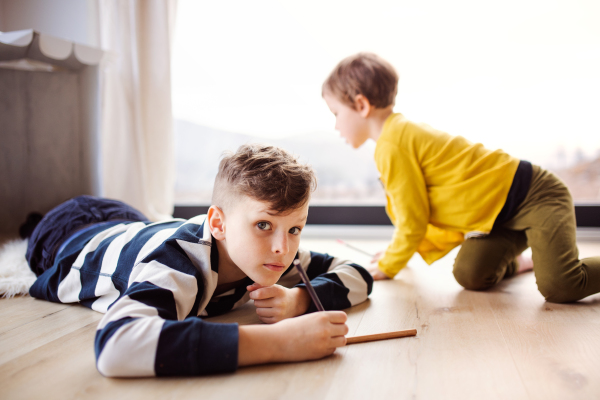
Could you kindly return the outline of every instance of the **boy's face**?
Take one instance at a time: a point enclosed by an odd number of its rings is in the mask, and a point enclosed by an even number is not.
[[[278,214],[269,208],[269,204],[245,196],[233,205],[225,217],[224,224],[224,242],[229,258],[243,273],[255,282],[265,286],[274,285],[292,262],[299,248],[300,234],[305,225],[308,212],[308,203],[297,209],[285,214]]]
[[[323,97],[329,108],[336,118],[335,129],[339,131],[341,136],[354,148],[358,148],[364,144],[369,137],[369,132],[366,120],[359,111],[343,103],[333,95],[331,93],[325,92]]]

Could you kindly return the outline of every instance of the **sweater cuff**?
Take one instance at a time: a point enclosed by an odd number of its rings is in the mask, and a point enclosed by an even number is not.
[[[182,321],[165,321],[160,337],[155,360],[155,371],[157,376],[191,376],[236,371],[238,364],[239,329],[237,324],[212,323],[203,321],[199,318],[192,317]]]

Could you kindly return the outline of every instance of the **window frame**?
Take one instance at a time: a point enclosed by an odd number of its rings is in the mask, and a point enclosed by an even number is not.
[[[310,205],[307,223],[309,225],[339,225],[390,226],[392,224],[387,215],[384,206],[336,206]],[[575,203],[575,209],[576,219],[578,228],[600,228],[600,203]],[[194,216],[207,213],[209,205],[185,206],[176,204],[173,217],[178,218],[188,219]]]

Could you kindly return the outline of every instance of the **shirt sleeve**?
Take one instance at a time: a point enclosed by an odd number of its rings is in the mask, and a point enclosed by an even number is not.
[[[416,155],[410,149],[406,150],[395,144],[390,144],[383,147],[376,157],[377,166],[380,173],[380,178],[384,186],[388,200],[386,209],[395,227],[393,238],[384,255],[380,260],[377,267],[389,277],[393,278],[407,263],[413,255],[424,238],[426,233],[430,214],[429,204],[425,180]]]
[[[132,271],[126,291],[108,310],[98,326],[95,341],[97,368],[104,376],[115,377],[165,376],[172,375],[182,376],[233,371],[237,369],[238,345],[238,324],[208,323],[197,317],[198,300],[204,289],[202,278],[186,256],[171,250],[168,263],[155,259],[137,264]]]
[[[300,249],[297,256],[323,306],[327,310],[342,310],[361,303],[365,301],[372,290],[373,278],[364,268],[352,262],[324,254]],[[283,286],[306,287],[295,268],[291,268],[289,273],[284,276],[280,282]],[[311,302],[308,313],[317,311],[316,306]]]

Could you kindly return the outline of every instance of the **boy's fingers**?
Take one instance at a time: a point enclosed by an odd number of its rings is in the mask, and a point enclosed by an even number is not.
[[[257,300],[254,300],[254,303],[255,307],[260,308],[272,308],[274,305],[272,299],[261,299]]]
[[[249,297],[254,300],[259,299],[263,298],[262,297],[261,292],[262,294],[262,287],[256,287],[250,291]]]
[[[329,331],[331,337],[345,336],[348,333],[349,329],[346,324],[333,324]]]
[[[261,287],[255,290],[250,293],[250,298],[255,300],[258,299],[266,299],[275,297],[276,293],[277,293],[277,289],[271,286],[269,287]]]
[[[261,317],[274,317],[275,312],[274,311],[272,308],[257,308],[256,311],[257,315],[258,315]]]
[[[336,336],[331,339],[331,345],[337,348],[337,347],[341,347],[346,345],[346,342],[347,340],[345,336]]]
[[[340,323],[338,324],[333,324],[331,329],[332,335],[330,336],[344,336],[348,333],[349,329],[346,323]]]
[[[260,317],[259,315],[259,318],[262,322],[271,324],[274,323],[278,322],[278,320],[274,317]]]
[[[382,272],[381,271],[377,271],[371,273],[374,280],[385,280],[390,279],[389,277]]]
[[[336,324],[342,324],[346,322],[347,320],[347,316],[345,312],[341,311],[329,311],[325,312],[327,313],[330,322]]]
[[[247,290],[251,292],[261,288],[263,287],[261,285],[257,283],[253,283],[252,285],[248,285],[246,288]]]

